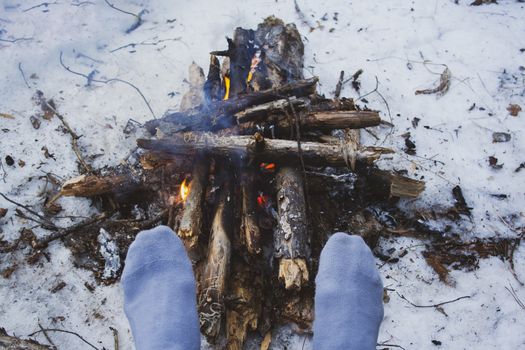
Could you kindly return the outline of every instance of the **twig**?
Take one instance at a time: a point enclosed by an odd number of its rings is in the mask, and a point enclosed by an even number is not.
[[[20,62],[19,61],[18,68],[26,85],[29,89],[31,88],[29,84],[28,83],[23,70],[22,67],[22,63]]]
[[[84,172],[88,173],[92,173],[92,168],[83,158],[79,149],[78,144],[78,140],[80,137],[69,125],[66,121],[64,117],[49,103],[45,102],[46,106],[57,116],[64,126],[70,135],[72,139],[72,147],[75,154],[78,160],[84,169]]]
[[[4,42],[15,43],[19,41],[29,41],[34,39],[32,37],[28,38],[22,37],[23,38],[7,39],[1,39],[0,37],[0,42]]]
[[[114,350],[119,350],[119,343],[118,330],[113,327],[109,327],[112,332],[113,332],[114,342]]]
[[[60,332],[74,335],[76,336],[91,347],[96,350],[100,350],[77,333],[72,331],[65,330],[59,329],[48,328],[46,329],[42,329],[32,333],[27,336],[30,337],[31,337],[35,335],[36,334],[47,331],[48,332]]]
[[[307,17],[300,8],[297,2],[297,0],[294,0],[294,4],[295,10],[300,18],[302,23],[308,27],[309,27],[310,31],[311,32],[316,29],[310,23]]]
[[[71,6],[74,6],[79,7],[83,5],[87,5],[89,4],[94,5],[96,4],[90,1],[82,1],[84,2],[76,3],[71,3]]]
[[[49,5],[53,5],[58,3],[56,1],[52,3],[45,2],[31,7],[22,11],[23,12],[27,12],[33,9],[41,7],[46,7],[46,9]]]
[[[468,299],[472,297],[470,295],[459,297],[453,300],[443,302],[435,304],[429,305],[419,305],[415,304],[402,295],[398,292],[396,290],[396,294],[402,299],[406,301],[413,306],[419,308],[435,308],[440,306],[458,301],[464,299]]]
[[[66,237],[69,235],[82,228],[93,224],[103,220],[109,217],[110,213],[104,212],[95,216],[82,221],[75,224],[66,228],[62,228],[58,229],[53,233],[47,236],[37,240],[33,248],[37,249],[41,249],[46,247],[49,243],[55,240]]]
[[[163,42],[170,41],[180,41],[182,37],[178,37],[174,38],[166,39],[161,39],[155,42],[147,42],[143,41],[139,43],[130,43],[119,47],[110,51],[110,53],[112,53],[125,48],[130,47],[135,48],[133,47],[140,46],[155,46]]]
[[[52,348],[56,350],[57,348],[56,346],[48,335],[46,331],[39,322],[38,325],[40,329],[44,335],[49,344],[53,347]]]
[[[399,345],[394,344],[382,343],[377,343],[376,346],[383,346],[399,348],[405,350],[406,350],[405,348]]]
[[[343,84],[344,77],[344,73],[343,69],[340,73],[340,76],[337,84],[336,87],[335,91],[334,96],[336,99],[339,99],[341,92],[341,91]]]
[[[105,80],[92,79],[88,75],[74,71],[64,64],[62,57],[64,52],[60,52],[60,63],[63,68],[69,72],[76,75],[81,76],[87,79],[92,82],[96,82],[104,84],[107,84],[114,81],[120,82],[132,87],[132,88],[136,90],[142,98],[146,104],[148,108],[154,119],[157,119],[149,103],[139,88],[133,84],[124,80],[116,78]]]
[[[0,196],[1,196],[6,200],[11,203],[16,205],[17,206],[22,208],[28,212],[44,221],[50,227],[52,227],[56,228],[56,226],[45,217],[41,215],[27,206],[15,201],[11,199],[1,192],[0,191]]]
[[[522,301],[521,301],[517,295],[517,294],[513,287],[510,284],[510,289],[507,287],[504,288],[511,294],[511,295],[520,307],[524,310],[525,310],[525,306]]]
[[[142,10],[139,14],[135,14],[118,8],[111,3],[107,0],[104,0],[108,6],[109,5],[112,8],[122,13],[130,15],[136,18],[136,22],[129,28],[126,31],[128,34],[138,28],[143,22],[142,15],[148,12],[146,11],[148,10]]]

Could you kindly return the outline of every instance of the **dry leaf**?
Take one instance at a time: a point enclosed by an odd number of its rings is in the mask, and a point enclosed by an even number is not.
[[[516,117],[522,109],[520,105],[516,104],[509,104],[509,105],[507,108],[511,116]]]
[[[7,113],[0,113],[0,117],[2,117],[8,119],[14,119],[16,118],[12,115]]]
[[[432,94],[436,93],[441,96],[445,94],[449,89],[450,85],[451,72],[447,66],[440,77],[440,84],[436,88],[421,90],[416,90],[415,93],[416,95],[423,94]]]

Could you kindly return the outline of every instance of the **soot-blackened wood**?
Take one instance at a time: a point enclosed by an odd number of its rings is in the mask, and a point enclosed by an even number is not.
[[[189,256],[192,261],[197,261],[200,257],[198,249],[199,237],[202,231],[204,218],[203,211],[204,195],[208,178],[209,164],[206,159],[197,159],[189,185],[190,191],[185,201],[178,226],[177,233],[184,243]]]
[[[234,30],[233,40],[229,41],[230,75],[231,79],[230,92],[230,96],[237,96],[246,92],[247,85],[246,81],[249,73],[252,59],[255,53],[254,44],[254,30],[247,30],[239,27]]]
[[[207,252],[208,254],[201,280],[201,294],[199,298],[199,314],[201,331],[207,338],[211,342],[215,342],[221,333],[221,327],[225,310],[225,299],[227,288],[232,248],[231,240],[233,223],[232,222],[232,207],[231,182],[227,181],[225,185],[221,188],[221,195],[215,212],[210,231],[210,239]]]
[[[221,100],[223,95],[222,91],[221,74],[221,68],[220,63],[217,57],[211,54],[209,69],[206,81],[203,87],[205,102],[208,103]],[[192,106],[195,107],[196,105]]]
[[[328,131],[338,129],[357,129],[376,126],[380,125],[381,119],[376,111],[329,111],[327,112],[303,112],[298,114],[299,122],[301,129],[305,131],[314,130]],[[238,126],[240,133],[245,134],[251,133],[252,134],[262,127],[267,127],[272,126],[281,130],[286,130],[291,127],[295,127],[295,122],[290,114],[286,115],[274,115],[266,119],[264,123],[256,122],[245,123]]]
[[[242,198],[241,203],[242,207],[241,220],[241,240],[250,254],[261,254],[261,232],[257,220],[257,193],[255,185],[255,173],[252,169],[241,170],[241,196]]]
[[[169,114],[160,119],[151,120],[145,123],[145,127],[151,134],[155,134],[157,127],[164,123],[178,125],[177,131],[200,130],[216,130],[232,126],[236,124],[234,114],[252,106],[292,96],[299,97],[303,97],[315,93],[316,86],[318,79],[317,77],[286,84],[277,88],[263,91],[250,93],[239,96],[233,97],[227,100],[215,101],[208,104],[197,107],[185,112],[178,112]]]
[[[283,281],[286,289],[301,289],[303,285],[309,281],[308,261],[310,258],[310,239],[308,233],[303,178],[301,171],[296,168],[290,167],[283,167],[278,170],[276,176],[277,201],[278,211],[278,225],[274,234],[274,255],[279,261],[279,279]]]
[[[261,300],[262,300],[263,286],[261,273],[240,258],[238,258],[232,261],[232,269],[229,282],[228,305],[226,313],[226,328],[227,342],[226,349],[231,350],[242,350],[246,338],[249,331],[255,331],[257,328],[262,309]]]
[[[207,152],[211,154],[228,157],[238,157],[242,158],[255,157],[262,161],[288,163],[297,163],[299,159],[299,153],[296,141],[277,139],[267,139],[257,142],[254,136],[225,136],[219,137],[209,133],[189,133],[181,137],[172,137],[159,140],[143,139],[138,139],[137,144],[141,148],[174,154],[191,155],[200,152]],[[330,166],[347,166],[349,160],[354,158],[359,162],[370,164],[379,158],[382,154],[393,153],[391,149],[379,147],[361,147],[353,154],[348,154],[348,149],[343,149],[341,145],[325,144],[314,142],[301,142],[302,156],[306,164]]]

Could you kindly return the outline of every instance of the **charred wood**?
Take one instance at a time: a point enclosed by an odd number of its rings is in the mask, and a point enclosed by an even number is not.
[[[241,174],[241,194],[242,200],[241,229],[241,239],[244,245],[250,254],[261,254],[261,232],[257,220],[257,213],[256,200],[257,194],[255,186],[255,175],[253,171],[248,169]]]
[[[266,139],[262,140],[252,136],[228,136],[220,137],[207,133],[200,134],[189,133],[181,137],[175,137],[158,140],[142,139],[137,140],[138,146],[145,149],[174,154],[181,154],[188,155],[203,151],[213,154],[228,157],[239,157],[243,158],[256,156],[258,160],[274,162],[297,162],[299,158],[299,153],[296,140]],[[354,154],[348,154],[349,151],[340,145],[325,144],[313,142],[302,142],[301,145],[303,158],[306,163],[311,165],[344,166],[354,157],[357,161],[368,164],[372,163],[383,154],[394,153],[391,149],[379,147],[359,147]]]
[[[314,93],[318,79],[316,78],[311,78],[290,83],[277,88],[238,96],[222,101],[217,101],[194,108],[186,112],[178,112],[169,114],[162,118],[151,120],[145,123],[145,127],[151,134],[155,134],[158,127],[163,123],[175,124],[180,126],[177,130],[181,131],[196,130],[215,130],[235,125],[234,114],[252,106],[292,96],[300,97],[307,96]]]

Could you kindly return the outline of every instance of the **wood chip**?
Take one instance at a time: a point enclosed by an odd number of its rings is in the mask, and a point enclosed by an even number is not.
[[[417,95],[422,94],[433,94],[435,93],[439,95],[443,95],[449,90],[450,84],[451,72],[447,66],[444,71],[442,73],[440,77],[440,83],[437,87],[429,89],[420,90],[416,90],[415,94]]]

